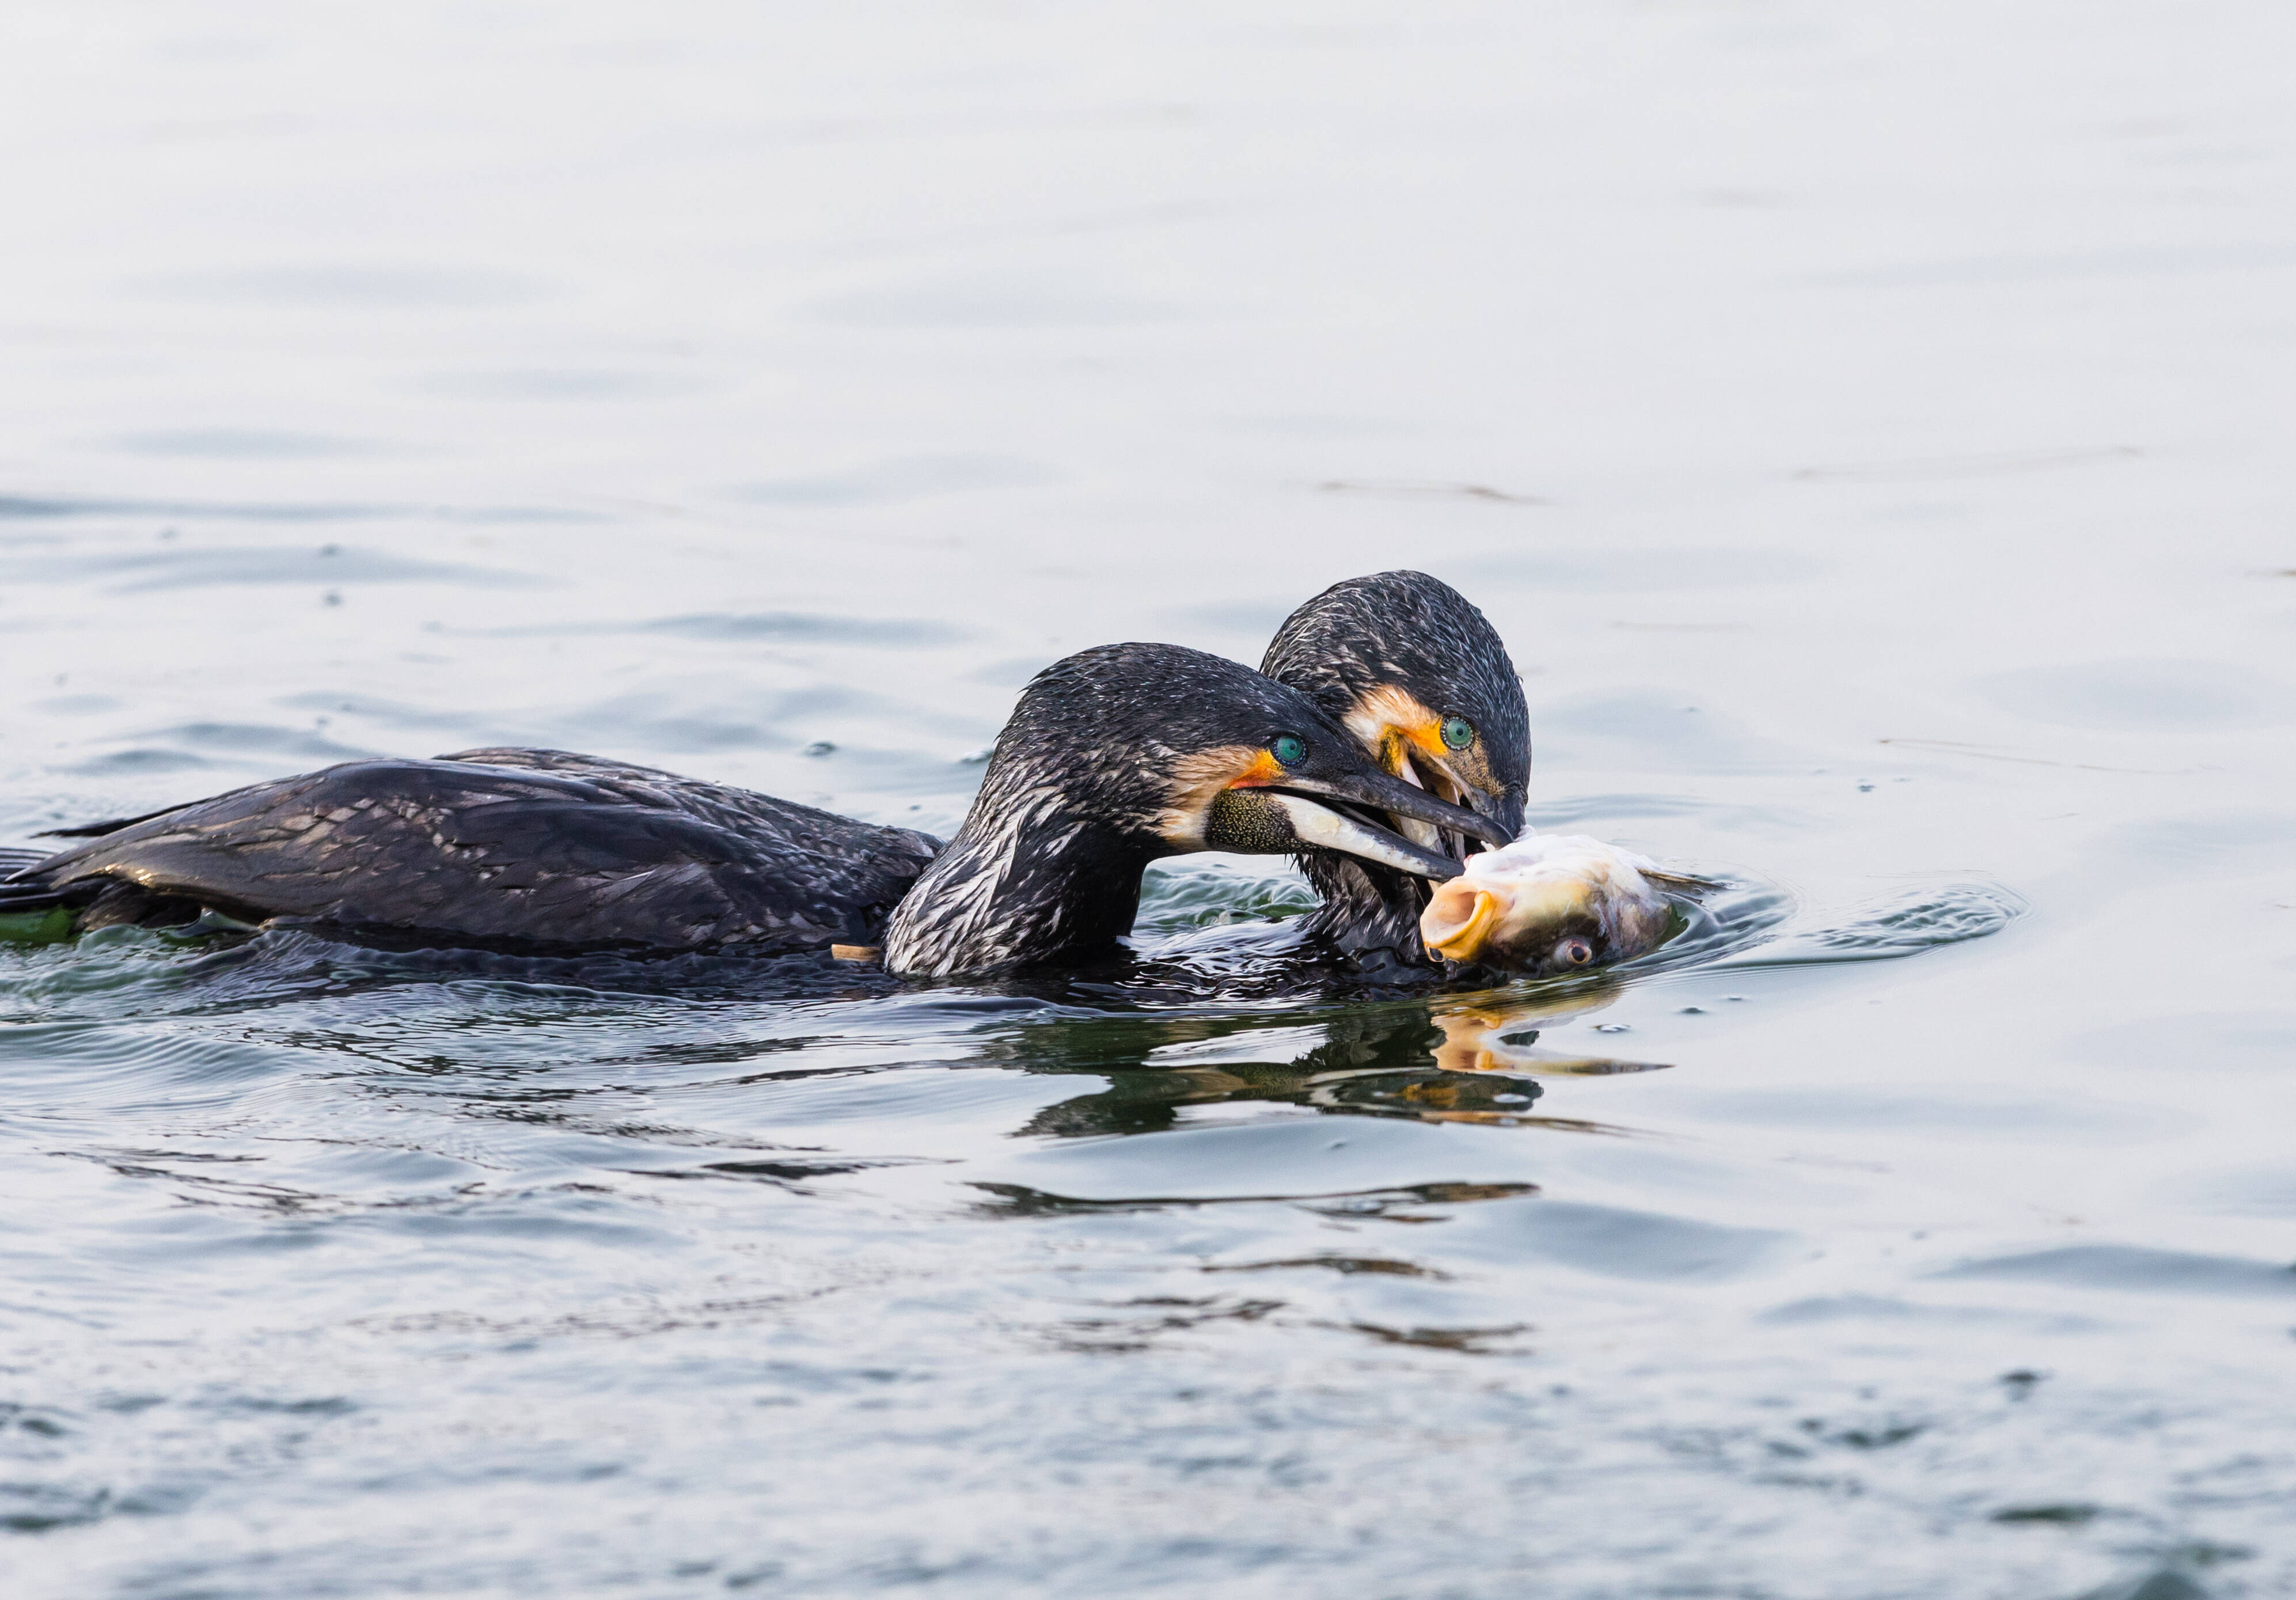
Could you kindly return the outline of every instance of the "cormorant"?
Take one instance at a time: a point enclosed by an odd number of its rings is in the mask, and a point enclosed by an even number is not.
[[[1346,726],[1388,772],[1439,798],[1464,805],[1511,841],[1521,832],[1532,756],[1528,712],[1520,680],[1502,641],[1480,611],[1449,586],[1423,572],[1395,570],[1345,580],[1301,604],[1279,628],[1260,666],[1265,674],[1305,693],[1330,718]],[[1443,964],[1422,940],[1418,923],[1430,898],[1428,878],[1367,861],[1320,851],[1300,856],[1300,866],[1324,901],[1302,924],[1307,937],[1337,952],[1359,970],[1435,969]],[[1418,844],[1462,861],[1491,833],[1451,832],[1397,814],[1391,824]]]
[[[0,913],[70,908],[78,931],[110,923],[182,924],[210,911],[243,923],[318,925],[372,941],[549,951],[735,948],[766,955],[881,942],[894,973],[939,978],[1091,958],[1131,928],[1143,869],[1155,857],[1208,848],[1263,853],[1353,853],[1397,872],[1453,875],[1456,858],[1307,797],[1315,794],[1428,829],[1505,842],[1512,833],[1383,770],[1308,697],[1234,662],[1177,646],[1133,643],[1086,650],[1048,668],[1029,683],[996,745],[977,798],[955,841],[862,823],[760,794],[564,751],[490,749],[426,760],[358,760],[142,816],[58,832],[89,840],[0,878]]]

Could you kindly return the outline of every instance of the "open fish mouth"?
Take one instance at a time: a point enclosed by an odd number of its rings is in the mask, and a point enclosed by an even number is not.
[[[1420,919],[1421,938],[1431,954],[1455,963],[1486,963],[1529,972],[1554,974],[1641,956],[1664,943],[1676,922],[1666,891],[1715,888],[1708,882],[1668,872],[1648,858],[1587,836],[1527,834],[1513,844],[1480,857],[1435,889]]]
[[[1487,961],[1526,970],[1566,971],[1587,966],[1646,942],[1642,923],[1656,913],[1637,897],[1613,892],[1611,898],[1623,904],[1605,905],[1604,888],[1575,878],[1529,882],[1462,877],[1440,884],[1421,918],[1422,936],[1431,953],[1458,964]],[[1633,931],[1621,941],[1622,922]]]

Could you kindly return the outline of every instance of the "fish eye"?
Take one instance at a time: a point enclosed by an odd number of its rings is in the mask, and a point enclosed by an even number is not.
[[[1295,767],[1307,758],[1308,747],[1304,740],[1296,734],[1287,733],[1275,735],[1269,743],[1268,749],[1277,762],[1285,767]]]
[[[1452,717],[1443,722],[1440,728],[1440,737],[1447,747],[1453,750],[1464,749],[1474,742],[1476,732],[1472,724],[1463,718]]]
[[[1582,936],[1571,935],[1559,941],[1551,956],[1554,965],[1564,967],[1584,967],[1595,959],[1595,950],[1591,941]]]

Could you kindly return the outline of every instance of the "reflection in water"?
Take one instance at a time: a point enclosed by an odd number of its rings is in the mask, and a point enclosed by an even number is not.
[[[1431,1121],[1474,1121],[1512,1126],[1542,1091],[1536,1083],[1512,1084],[1504,1079],[1459,1076],[1439,1071],[1429,1073],[1357,1072],[1319,1075],[1308,1082],[1308,1102],[1326,1110],[1410,1116]]]
[[[1315,1194],[1247,1194],[1205,1197],[1131,1197],[1107,1200],[1069,1197],[1013,1184],[981,1182],[972,1186],[996,1197],[996,1203],[982,1208],[992,1215],[1009,1217],[1076,1215],[1235,1205],[1260,1205],[1280,1202],[1338,1218],[1408,1221],[1423,1219],[1414,1214],[1422,1208],[1513,1199],[1538,1194],[1538,1186],[1525,1182],[1500,1183],[1439,1182],[1387,1188]],[[1422,1271],[1401,1276],[1438,1276]],[[1296,1263],[1261,1263],[1264,1268]]]
[[[1039,1110],[1021,1132],[1067,1136],[1150,1132],[1175,1126],[1183,1106],[1252,1101],[1303,1105],[1316,1103],[1316,1091],[1341,1080],[1368,1077],[1403,1082],[1442,1076],[1432,1068],[1432,1049],[1441,1038],[1423,1004],[1401,1003],[1304,1019],[1308,1027],[1110,1018],[1053,1023],[1021,1030],[1010,1042],[1027,1071],[1065,1074],[1085,1071],[1107,1077],[1108,1088]],[[1092,1040],[1086,1051],[1061,1047],[1079,1034]],[[1190,1047],[1191,1059],[1174,1060],[1174,1046]]]
[[[1309,1107],[1329,1113],[1616,1132],[1580,1120],[1532,1117],[1530,1106],[1544,1092],[1537,1078],[1656,1071],[1660,1064],[1570,1054],[1529,1047],[1537,1026],[1581,1016],[1616,997],[1617,984],[1581,983],[1546,1001],[1465,1006],[1442,1002],[1400,1002],[1319,1015],[1304,1026],[1109,1017],[1052,1021],[1022,1030],[990,1046],[988,1054],[1033,1072],[1105,1076],[1108,1088],[1042,1108],[1019,1131],[1025,1135],[1068,1136],[1154,1132],[1177,1126],[1187,1107],[1255,1102]]]
[[[2022,899],[1990,882],[1950,883],[1906,893],[1841,922],[1796,930],[1785,891],[1741,877],[1704,896],[1675,896],[1681,931],[1652,955],[1595,973],[1525,982],[1464,996],[1376,1001],[1340,1009],[1314,1004],[1316,990],[1344,996],[1353,985],[1276,958],[1297,954],[1287,935],[1266,923],[1212,927],[1177,956],[1168,942],[1125,973],[1042,987],[1042,994],[1086,1000],[1093,1011],[1060,1010],[985,1046],[983,1056],[1035,1072],[1104,1075],[1107,1088],[1037,1110],[1019,1132],[1064,1136],[1155,1132],[1178,1126],[1187,1107],[1251,1102],[1303,1106],[1331,1113],[1623,1133],[1595,1120],[1527,1115],[1545,1078],[1602,1077],[1664,1070],[1669,1063],[1538,1047],[1538,1033],[1611,1005],[1644,975],[1705,964],[1759,965],[1895,957],[1996,932],[2024,910]],[[1300,1009],[1226,1016],[1099,1010],[1112,1004],[1185,1005],[1202,1000],[1220,975],[1297,999]],[[1209,881],[1199,876],[1186,890],[1192,907],[1203,902]],[[1256,877],[1237,884],[1256,906],[1266,892]]]
[[[1438,1006],[1432,1017],[1445,1037],[1435,1055],[1436,1064],[1449,1072],[1495,1072],[1565,1076],[1603,1076],[1662,1070],[1669,1063],[1649,1063],[1534,1048],[1541,1023],[1550,1026],[1602,1009],[1622,993],[1623,986],[1616,978],[1599,979],[1543,1004],[1535,1001]]]
[[[1507,1126],[1548,1120],[1524,1115],[1543,1091],[1534,1080],[1456,1074],[1439,1068],[1392,1071],[1367,1069],[1317,1071],[1304,1062],[1284,1065],[1257,1063],[1111,1073],[1108,1089],[1041,1109],[1018,1131],[1024,1135],[1068,1136],[1155,1132],[1178,1125],[1184,1107],[1225,1104],[1259,1103],[1308,1106],[1331,1113],[1412,1117],[1429,1121],[1470,1121]],[[1583,1126],[1557,1120],[1554,1126]]]

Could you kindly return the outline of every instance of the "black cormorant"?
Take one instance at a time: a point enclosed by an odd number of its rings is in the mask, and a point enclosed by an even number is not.
[[[1416,570],[1394,570],[1342,581],[1302,604],[1280,626],[1262,661],[1262,672],[1307,694],[1327,716],[1347,727],[1387,771],[1434,795],[1467,807],[1511,841],[1521,830],[1531,760],[1529,718],[1521,682],[1502,641],[1480,611],[1447,584]],[[1360,969],[1436,968],[1442,964],[1423,945],[1418,922],[1430,897],[1427,878],[1367,861],[1321,852],[1301,855],[1301,868],[1324,901],[1304,922],[1304,932]],[[1391,825],[1421,845],[1461,860],[1489,834],[1448,831],[1397,813]]]
[[[1207,849],[1304,855],[1349,852],[1404,874],[1452,874],[1451,856],[1307,797],[1315,794],[1421,828],[1505,841],[1512,833],[1385,771],[1308,697],[1234,662],[1173,645],[1131,644],[1089,649],[1047,668],[1024,689],[958,836],[946,846],[920,832],[868,825],[750,792],[551,750],[478,750],[440,759],[356,761],[132,819],[61,832],[88,840],[0,879],[0,913],[70,908],[76,930],[113,923],[183,924],[209,911],[247,923],[315,924],[369,940],[537,951],[740,949],[766,954],[881,944],[895,973],[947,977],[1091,958],[1130,930],[1145,865],[1161,856]]]

